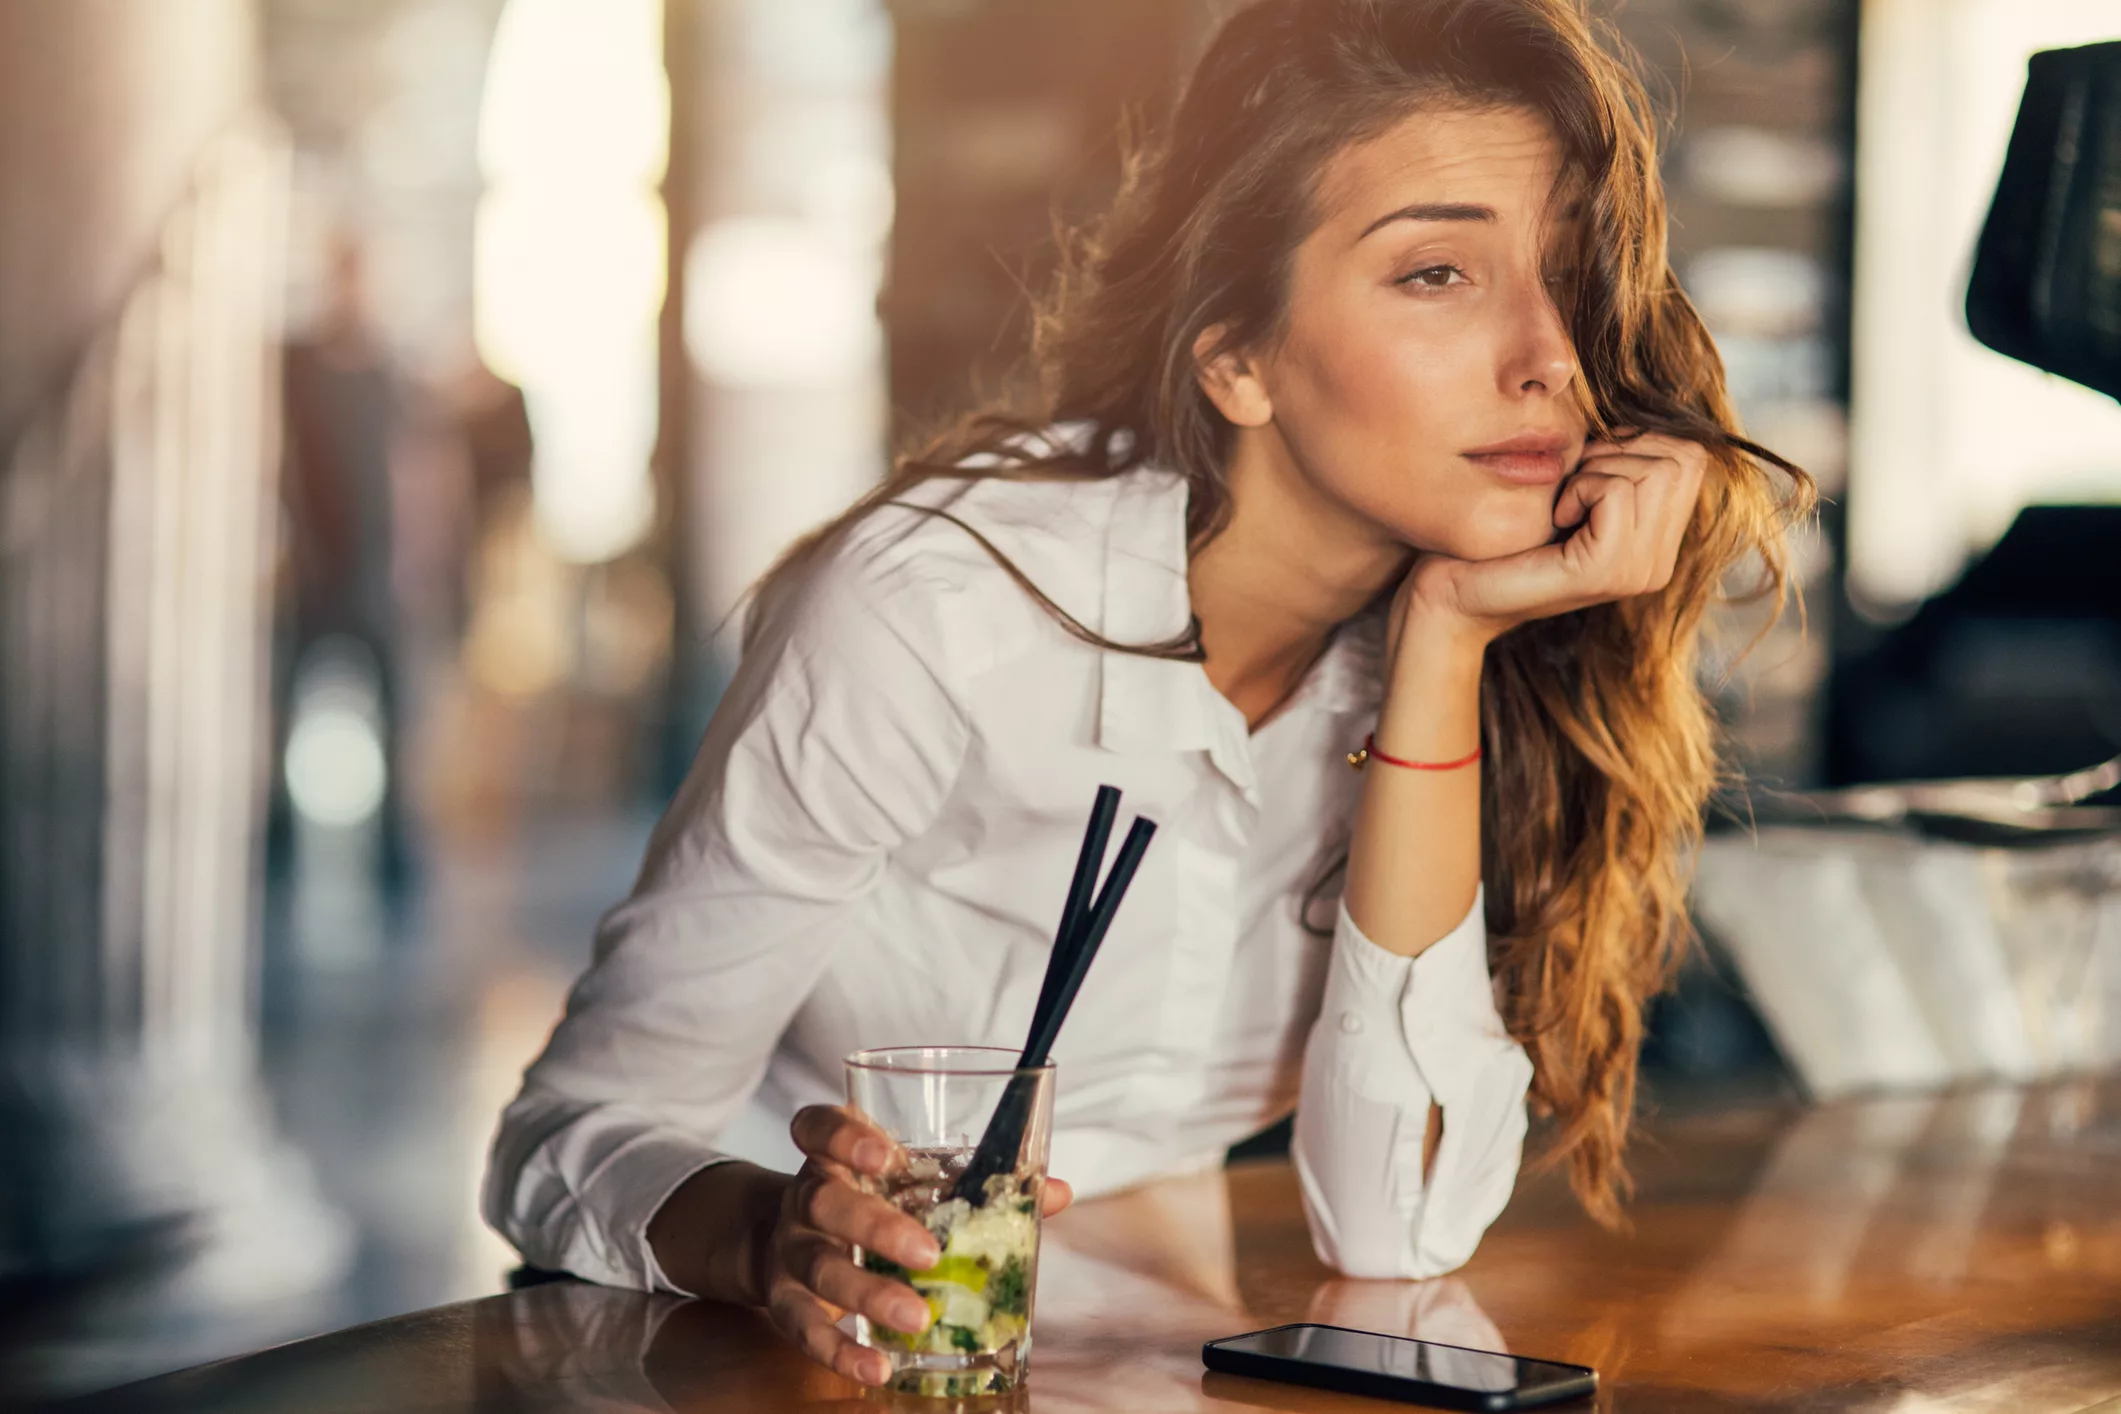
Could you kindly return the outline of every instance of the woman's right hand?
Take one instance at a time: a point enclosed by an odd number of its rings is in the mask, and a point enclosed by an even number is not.
[[[890,1377],[889,1361],[881,1352],[860,1346],[836,1327],[848,1309],[886,1326],[916,1334],[931,1321],[926,1301],[908,1285],[864,1270],[853,1262],[849,1248],[857,1244],[918,1272],[934,1265],[939,1255],[935,1239],[918,1221],[860,1187],[861,1177],[883,1178],[905,1161],[904,1150],[857,1112],[841,1107],[811,1106],[796,1113],[790,1131],[806,1162],[793,1177],[737,1160],[711,1165],[684,1181],[649,1222],[648,1237],[664,1276],[677,1289],[697,1296],[763,1307],[779,1330],[811,1358],[851,1379],[877,1385]],[[1048,1176],[1042,1187],[1042,1212],[1050,1217],[1073,1199],[1069,1184]]]
[[[883,1198],[861,1190],[860,1176],[882,1178],[904,1162],[903,1150],[867,1120],[848,1108],[818,1105],[804,1108],[792,1118],[791,1134],[806,1161],[785,1189],[777,1217],[761,1246],[758,1285],[764,1307],[777,1328],[811,1358],[850,1379],[878,1385],[890,1377],[889,1361],[881,1352],[858,1345],[835,1325],[844,1311],[854,1311],[880,1324],[912,1334],[924,1330],[931,1319],[927,1303],[905,1283],[866,1271],[852,1260],[849,1247],[857,1244],[916,1271],[933,1266],[941,1253],[927,1229]]]

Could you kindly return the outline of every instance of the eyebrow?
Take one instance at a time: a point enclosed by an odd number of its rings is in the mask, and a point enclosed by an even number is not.
[[[1495,209],[1486,205],[1454,203],[1417,203],[1394,211],[1371,222],[1358,237],[1358,242],[1387,225],[1402,220],[1441,222],[1477,222],[1494,223],[1498,218]]]

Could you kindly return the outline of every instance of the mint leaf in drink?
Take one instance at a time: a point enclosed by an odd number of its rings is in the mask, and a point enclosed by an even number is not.
[[[991,1278],[989,1286],[990,1305],[994,1311],[1021,1316],[1026,1314],[1028,1303],[1028,1275],[1026,1265],[1020,1256],[1010,1255],[1001,1269]]]

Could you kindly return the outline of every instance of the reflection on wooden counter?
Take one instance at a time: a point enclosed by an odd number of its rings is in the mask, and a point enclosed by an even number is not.
[[[1382,1410],[1380,1402],[1202,1372],[1202,1340],[1289,1321],[1310,1320],[1589,1364],[1602,1373],[1599,1408],[1630,1411],[1793,1410],[2121,1410],[2121,1077],[2040,1087],[1850,1101],[1811,1110],[1746,1110],[1652,1123],[1636,1158],[1641,1187],[1632,1235],[1602,1234],[1574,1211],[1557,1176],[1529,1177],[1474,1259],[1458,1276],[1418,1284],[1338,1280],[1312,1256],[1291,1170],[1276,1162],[1202,1174],[1079,1206],[1048,1224],[1029,1388],[1009,1400],[964,1401],[964,1408],[1038,1411]],[[565,1282],[427,1312],[112,1391],[84,1409],[262,1411],[581,1409],[659,1411],[945,1409],[943,1402],[875,1396],[805,1363],[750,1312]]]

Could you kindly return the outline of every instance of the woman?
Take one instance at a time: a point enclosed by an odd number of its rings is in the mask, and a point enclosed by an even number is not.
[[[850,1181],[889,1158],[877,1135],[835,1106],[846,1051],[901,1042],[1020,1044],[1095,784],[1109,780],[1163,826],[1062,1035],[1053,1170],[1090,1192],[1217,1161],[1226,1145],[1296,1108],[1294,1159],[1318,1253],[1350,1275],[1424,1277],[1462,1264],[1513,1188],[1531,1093],[1589,1211],[1616,1221],[1642,1011],[1683,929],[1684,862],[1717,767],[1694,647],[1702,611],[1729,569],[1756,556],[1779,595],[1782,532],[1810,494],[1803,475],[1736,434],[1712,344],[1671,276],[1651,126],[1641,88],[1598,44],[1578,0],[1266,0],[1231,17],[1200,63],[1171,126],[1076,252],[1039,325],[1049,399],[1034,418],[976,417],[792,554],[763,584],[740,673],[554,1036],[501,1122],[486,1190],[486,1214],[538,1266],[759,1304],[814,1358],[867,1382],[886,1371],[831,1324],[844,1308],[919,1330],[924,1303],[848,1261],[848,1242],[926,1266],[928,1234]]]

